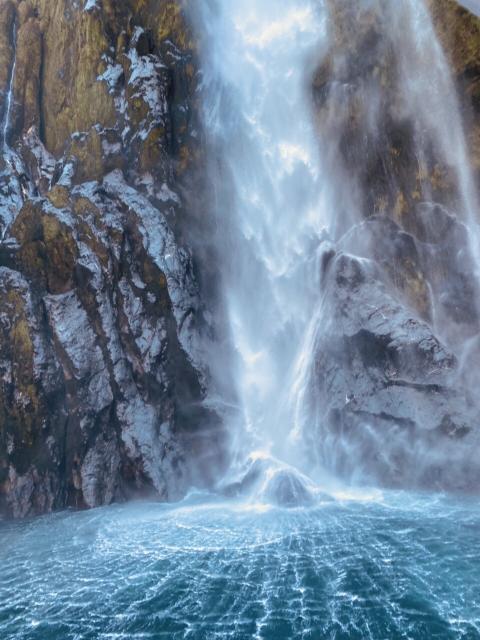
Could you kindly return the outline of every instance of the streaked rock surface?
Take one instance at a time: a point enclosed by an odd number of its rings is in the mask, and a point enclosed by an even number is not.
[[[153,492],[165,501],[180,498],[190,486],[209,483],[222,459],[219,417],[203,407],[208,372],[202,359],[199,335],[207,329],[191,252],[185,242],[186,230],[197,213],[184,202],[185,183],[193,180],[201,151],[195,106],[197,75],[193,42],[179,4],[172,2],[97,2],[28,0],[3,3],[0,15],[0,84],[3,124],[2,153],[0,159],[0,329],[0,511],[18,518],[68,506],[91,507]]]

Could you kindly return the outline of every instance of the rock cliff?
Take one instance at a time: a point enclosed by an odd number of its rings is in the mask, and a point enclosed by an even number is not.
[[[185,241],[186,227],[197,225],[195,208],[186,204],[185,185],[193,186],[201,152],[195,105],[198,75],[193,41],[179,3],[165,0],[60,0],[5,0],[0,10],[0,120],[1,124],[0,199],[0,512],[19,517],[70,506],[91,507],[152,492],[164,499],[177,499],[191,486],[207,483],[221,459],[221,428],[217,417],[203,406],[206,380],[198,337],[207,329],[192,257]]]

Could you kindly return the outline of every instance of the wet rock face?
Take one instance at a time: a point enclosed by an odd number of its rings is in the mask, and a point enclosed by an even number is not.
[[[313,98],[319,133],[325,147],[331,139],[336,141],[330,150],[331,160],[347,173],[355,190],[361,214],[386,213],[402,223],[417,204],[425,200],[442,203],[454,211],[459,209],[459,179],[454,166],[455,142],[452,138],[446,152],[428,130],[437,126],[447,127],[452,125],[433,101],[434,97],[425,84],[420,88],[415,82],[420,71],[430,72],[430,80],[445,96],[446,105],[449,79],[444,85],[442,79],[451,73],[465,127],[467,150],[477,182],[480,186],[480,161],[478,149],[480,118],[480,19],[467,11],[454,0],[426,0],[424,9],[410,9],[412,5],[374,1],[360,3],[349,0],[335,0],[328,3],[330,41],[328,49],[313,77]],[[437,77],[435,69],[439,58],[445,56],[447,66]],[[431,18],[434,32],[424,25]],[[448,110],[453,111],[458,107],[453,100]],[[437,35],[439,47],[432,43]]]
[[[339,203],[339,219],[335,247],[324,254],[324,293],[312,355],[313,364],[305,385],[305,417],[313,416],[313,430],[306,417],[303,433],[314,461],[347,478],[389,486],[479,490],[480,464],[478,460],[480,409],[478,400],[479,324],[479,297],[474,241],[475,210],[468,215],[461,193],[461,170],[455,169],[454,142],[446,155],[423,106],[418,102],[411,79],[419,69],[408,50],[411,12],[401,10],[409,4],[341,0],[329,3],[332,35],[329,49],[314,75],[313,101],[320,137],[329,154],[327,160],[354,197]],[[451,0],[434,0],[426,3],[442,48],[434,50],[446,59],[445,78],[452,71],[452,88],[457,90],[458,108],[453,100],[452,121],[457,110],[465,133],[465,154],[460,164],[473,166],[470,194],[480,187],[477,158],[476,130],[480,112],[478,97],[480,20]],[[420,37],[431,29],[428,16],[421,23]],[[432,83],[442,85],[432,66]],[[455,142],[463,136],[459,127]],[[433,102],[428,106],[438,114]]]
[[[222,462],[222,432],[218,417],[201,406],[208,378],[197,337],[207,330],[191,254],[183,239],[196,213],[184,204],[183,192],[186,181],[192,181],[200,152],[195,103],[196,69],[193,42],[179,4],[170,1],[140,2],[19,0],[5,3],[0,13],[0,88],[5,106],[10,95],[10,113],[3,107],[2,131],[7,130],[0,159],[0,514],[23,517],[69,506],[92,507],[148,493],[170,500],[181,497],[190,486],[209,484]]]
[[[2,324],[1,358],[2,444],[0,456],[4,502],[15,517],[66,505],[93,507],[153,489],[164,499],[178,498],[191,484],[206,481],[220,452],[202,443],[201,428],[215,426],[216,418],[201,407],[203,388],[188,345],[198,303],[189,254],[178,246],[161,212],[125,183],[119,171],[106,176],[101,184],[92,183],[61,192],[61,209],[47,199],[25,204],[12,227],[7,266],[1,268]]]
[[[403,228],[389,217],[374,215],[354,226],[342,237],[338,244],[340,249],[364,258],[375,260],[390,293],[402,303],[409,306],[418,317],[437,327],[453,343],[461,342],[465,336],[475,335],[478,329],[478,283],[472,276],[476,267],[470,249],[469,231],[465,224],[439,204],[421,203],[411,210]]]
[[[313,347],[315,355],[305,398],[308,415],[315,416],[316,430],[305,429],[304,435],[324,466],[344,477],[389,486],[476,490],[480,489],[480,466],[475,452],[478,451],[480,411],[474,388],[465,383],[458,359],[434,334],[429,325],[416,317],[408,306],[402,304],[391,294],[380,269],[374,261],[339,252],[331,259],[324,276],[326,284],[318,331]]]
[[[480,185],[480,19],[478,15],[478,8],[475,15],[468,11],[465,7],[477,5],[469,1],[464,3],[458,3],[454,0],[428,0],[428,5],[434,21],[439,38],[448,58],[459,92],[463,114],[466,124],[467,140],[471,159],[478,183]]]
[[[0,21],[0,54],[1,58],[0,93],[11,98],[11,111],[5,123],[7,100],[2,100],[2,120],[8,133],[9,160],[0,180],[0,191],[3,195],[0,226],[3,230],[10,224],[25,196],[45,195],[55,184],[77,184],[90,180],[99,180],[110,171],[121,169],[129,182],[163,207],[180,204],[173,185],[178,174],[186,174],[199,156],[199,138],[196,123],[195,93],[197,78],[194,44],[178,3],[165,0],[158,2],[89,2],[70,0],[55,3],[39,0],[20,0],[6,3]]]

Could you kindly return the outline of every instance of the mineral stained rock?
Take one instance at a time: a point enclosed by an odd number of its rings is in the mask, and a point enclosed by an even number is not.
[[[3,98],[0,183],[0,513],[19,518],[69,506],[92,507],[132,497],[153,494],[167,501],[181,497],[190,486],[208,484],[220,463],[222,434],[219,419],[203,405],[207,375],[196,338],[206,326],[192,255],[185,242],[185,228],[195,224],[196,211],[185,204],[185,183],[193,181],[201,153],[196,114],[197,69],[194,43],[179,3],[168,1],[7,0],[0,9],[0,91]]]

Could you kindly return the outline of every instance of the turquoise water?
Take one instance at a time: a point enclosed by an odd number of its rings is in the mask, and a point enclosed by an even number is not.
[[[285,510],[259,505],[221,503],[196,497],[176,506],[141,503],[112,507],[81,513],[67,512],[30,521],[0,525],[0,636],[1,640],[214,639],[312,639],[480,638],[480,508],[476,500],[396,493],[349,496],[308,509]]]

